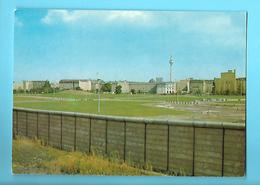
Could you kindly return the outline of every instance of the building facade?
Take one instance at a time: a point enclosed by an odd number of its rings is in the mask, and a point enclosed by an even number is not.
[[[129,88],[130,90],[133,89],[136,91],[134,92],[141,93],[156,93],[156,85],[157,85],[156,83],[142,82],[129,82]]]
[[[114,93],[117,85],[118,87],[120,84],[121,88],[121,93],[129,93],[130,92],[129,83],[130,82],[124,81],[120,81],[116,82],[112,82],[111,85],[112,83],[111,89],[112,93]]]
[[[23,82],[13,82],[13,90],[23,90]]]
[[[245,77],[243,78],[238,78],[236,79],[237,87],[237,94],[241,95],[245,95],[246,93],[246,78]]]
[[[23,81],[23,90],[30,91],[30,90],[42,88],[45,84],[46,81]]]
[[[133,90],[137,93],[156,93],[156,85],[158,85],[154,82],[132,82],[124,81],[121,81],[117,82],[113,82],[112,85],[112,92],[115,92],[115,89],[117,85],[120,85],[121,87],[122,93],[130,93],[132,89]]]
[[[65,90],[73,90],[80,89],[86,91],[96,90],[95,89],[95,87],[97,83],[94,83],[97,81],[87,80],[69,80],[65,79],[64,81],[64,79],[59,81],[59,88]]]
[[[190,91],[189,92],[193,94],[202,94],[203,92],[203,90],[204,80],[191,79],[189,83],[190,84],[189,87]]]
[[[189,79],[181,80],[177,82],[176,81],[177,87],[177,92],[181,94],[190,94],[188,93],[197,94],[212,94],[213,90],[213,86],[214,82],[213,80],[202,80],[190,78]]]
[[[77,89],[79,86],[79,80],[72,80],[62,79],[64,80],[60,80],[59,83],[59,88],[63,90],[70,90]]]
[[[225,94],[223,95],[236,94],[237,92],[237,83],[235,70],[229,70],[226,72],[221,73],[221,77],[219,78],[215,78],[214,81],[214,90],[215,94]]]
[[[212,94],[213,93],[214,81],[215,80],[203,80],[203,91],[201,91],[205,94]]]
[[[190,79],[184,79],[186,80],[181,80],[177,82],[176,83],[177,92],[181,94],[186,93],[190,93]]]
[[[170,82],[166,82],[158,84],[157,85],[156,90],[156,94],[172,94],[176,93],[176,83]]]

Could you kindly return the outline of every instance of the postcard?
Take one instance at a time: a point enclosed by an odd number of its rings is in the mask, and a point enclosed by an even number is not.
[[[18,174],[117,175],[128,176],[244,176],[246,164],[245,157],[246,97],[246,38],[247,32],[246,23],[247,19],[246,12],[238,11],[213,12],[209,11],[172,11],[104,10],[32,9],[18,9],[15,13],[14,59],[13,106],[13,173]]]

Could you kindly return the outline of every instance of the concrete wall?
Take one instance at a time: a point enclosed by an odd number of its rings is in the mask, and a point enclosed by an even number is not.
[[[48,111],[14,108],[13,113],[13,136],[19,135],[33,138],[37,138],[54,147],[69,151],[97,152],[106,156],[112,155],[118,157],[123,161],[133,166],[142,167],[149,165],[155,170],[159,170],[165,172],[172,172],[190,176],[243,176],[245,171],[245,124],[206,122],[189,122],[156,120],[108,116],[52,111]]]

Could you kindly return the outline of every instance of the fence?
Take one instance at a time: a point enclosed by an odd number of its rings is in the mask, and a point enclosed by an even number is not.
[[[13,113],[13,136],[19,135],[31,138],[37,138],[56,148],[69,151],[80,151],[89,153],[94,151],[104,155],[112,155],[116,153],[120,159],[132,165],[140,167],[151,165],[153,169],[168,172],[183,173],[189,176],[243,176],[245,168],[245,125],[243,124],[208,122],[173,121],[118,117],[65,112],[37,110],[18,108],[14,108]]]

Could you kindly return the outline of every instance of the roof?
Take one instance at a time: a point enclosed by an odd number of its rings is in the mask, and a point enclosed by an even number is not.
[[[237,78],[237,80],[246,80],[246,77],[239,77],[241,78]]]
[[[38,82],[43,83],[44,82],[45,84],[46,80],[26,80],[23,82]]]
[[[80,81],[90,81],[92,80],[82,79],[63,79],[58,82],[60,83],[76,83]]]
[[[175,82],[161,82],[163,83],[158,83],[158,85],[164,85],[171,84],[175,84]]]
[[[190,82],[199,82],[203,83],[204,80],[195,79],[191,79],[193,80],[190,80]]]
[[[135,84],[148,85],[154,84],[153,85],[158,83],[154,82],[130,82],[128,83],[132,85]]]

